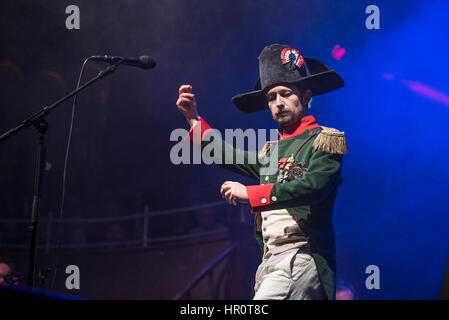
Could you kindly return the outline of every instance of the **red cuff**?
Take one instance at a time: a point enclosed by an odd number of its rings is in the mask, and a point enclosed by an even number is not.
[[[252,213],[255,213],[263,211],[270,211],[270,197],[271,191],[274,185],[273,183],[271,184],[261,185],[247,186],[246,188]]]
[[[188,134],[189,135],[185,137],[185,140],[188,136],[190,140],[193,144],[197,145],[200,145],[204,137],[207,130],[211,129],[211,128],[208,124],[203,118],[199,117],[198,116],[198,121],[190,130]]]

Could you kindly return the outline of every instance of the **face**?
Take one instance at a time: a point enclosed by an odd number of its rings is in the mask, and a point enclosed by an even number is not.
[[[354,295],[352,291],[350,290],[340,290],[336,292],[336,300],[354,300]]]
[[[311,90],[306,90],[303,97],[301,97],[301,93],[297,87],[292,85],[283,85],[274,87],[268,91],[266,96],[269,108],[272,114],[273,119],[282,127],[290,125],[298,121],[303,117],[307,115],[307,105],[310,100],[311,94]]]
[[[4,277],[10,275],[11,269],[10,271],[10,267],[6,264],[4,263],[0,263],[0,286],[6,286],[7,284],[5,280],[4,281]]]

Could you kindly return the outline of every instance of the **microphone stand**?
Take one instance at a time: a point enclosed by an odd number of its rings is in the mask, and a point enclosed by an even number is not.
[[[32,287],[34,278],[35,261],[37,238],[38,217],[39,209],[39,203],[41,195],[41,191],[42,175],[45,164],[45,157],[46,149],[44,145],[45,135],[48,129],[48,124],[45,118],[52,110],[61,104],[89,86],[98,80],[114,72],[122,61],[117,61],[116,63],[99,72],[97,76],[93,78],[75,90],[71,92],[53,104],[44,108],[23,121],[21,124],[16,127],[9,130],[0,136],[0,142],[1,142],[9,138],[24,128],[34,126],[37,131],[38,136],[37,143],[36,163],[35,168],[34,189],[31,222],[29,229],[31,236],[29,252],[29,258],[27,282],[27,286]]]

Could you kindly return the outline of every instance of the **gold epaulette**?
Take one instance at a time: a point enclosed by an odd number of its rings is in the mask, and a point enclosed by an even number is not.
[[[320,126],[321,130],[314,142],[312,147],[317,150],[321,150],[328,153],[335,154],[348,154],[346,143],[345,134],[337,129]]]

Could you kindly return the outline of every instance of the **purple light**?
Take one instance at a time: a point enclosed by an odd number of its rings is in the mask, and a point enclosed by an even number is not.
[[[431,99],[446,105],[449,106],[449,96],[441,92],[423,84],[423,83],[415,81],[407,80],[402,80],[402,83],[409,89],[416,92],[421,95],[425,96]]]
[[[339,46],[341,45],[336,44],[333,48],[331,53],[334,58],[339,61],[346,52],[347,51],[343,48]]]

